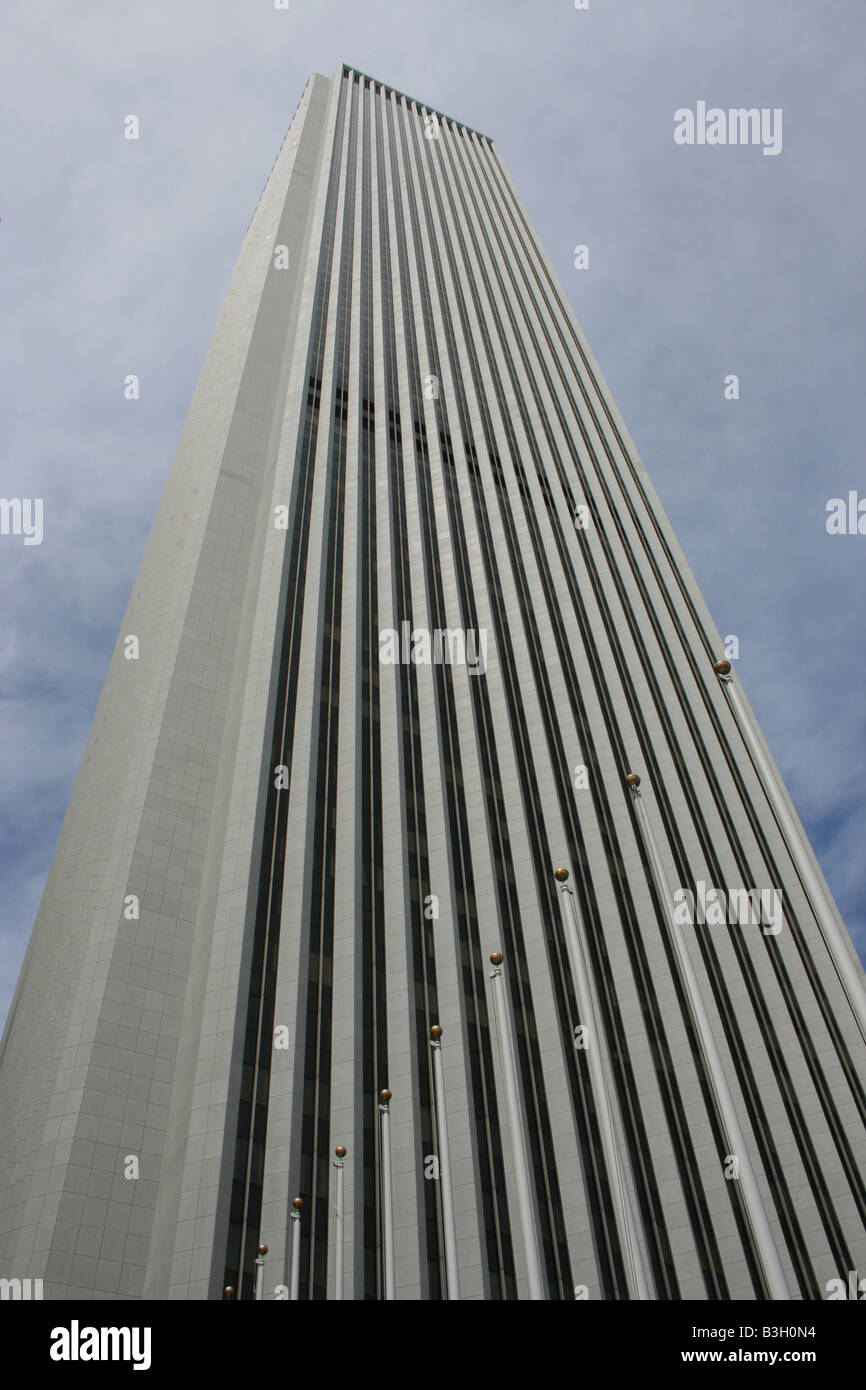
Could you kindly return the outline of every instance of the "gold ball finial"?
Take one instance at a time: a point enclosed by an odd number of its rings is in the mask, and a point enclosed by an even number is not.
[[[261,1257],[267,1255],[268,1251],[268,1246],[265,1244],[260,1244],[258,1247],[258,1253]]]
[[[388,1088],[380,1090],[379,1097],[381,1102],[387,1104],[392,1097],[392,1093]]]
[[[495,967],[501,964],[503,960],[503,955],[499,952],[495,952],[490,955],[490,961]]]
[[[224,1298],[228,1299],[232,1298],[234,1294],[234,1290],[233,1286],[226,1286],[224,1289]]]
[[[729,660],[722,658],[714,663],[713,669],[716,674],[720,676],[725,676],[729,674],[731,670],[731,664]]]
[[[346,1146],[342,1145],[338,1145],[335,1150],[335,1155],[339,1158],[343,1158],[347,1155],[347,1150]]]
[[[431,1037],[438,1040],[442,1035],[443,1031],[441,1026],[437,1024],[432,1026],[430,1030]]]
[[[569,877],[569,871],[563,867],[559,867],[554,872],[554,877],[558,882],[562,883],[567,881]]]
[[[300,1212],[303,1206],[303,1202],[300,1197],[296,1197],[292,1203],[293,1207],[296,1211]]]
[[[634,773],[629,773],[625,779],[626,783],[629,787],[637,788],[640,784],[641,779],[639,775]]]

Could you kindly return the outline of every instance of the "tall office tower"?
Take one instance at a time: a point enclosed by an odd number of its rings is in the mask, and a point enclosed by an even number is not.
[[[2,1275],[45,1279],[46,1297],[172,1299],[267,1298],[822,1299],[830,1280],[866,1266],[863,1239],[863,976],[818,866],[657,498],[492,141],[343,65],[331,79],[311,77],[247,233],[112,658],[2,1044]]]

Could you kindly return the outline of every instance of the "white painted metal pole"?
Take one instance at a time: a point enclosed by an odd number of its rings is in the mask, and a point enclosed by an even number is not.
[[[731,663],[722,658],[713,665],[725,693],[786,842],[830,957],[864,1039],[866,1041],[866,988],[859,970],[848,949],[836,920],[832,904],[812,865],[808,846],[803,833],[790,811],[778,776],[764,753],[756,728],[747,711],[731,672]]]
[[[440,1192],[442,1203],[447,1291],[449,1300],[460,1300],[456,1234],[451,1176],[443,1061],[441,1045],[442,1028],[435,1024],[431,1029],[431,1047],[433,1054],[433,1067],[436,1104],[437,1138]]]
[[[255,1292],[254,1296],[256,1301],[263,1301],[264,1275],[264,1257],[268,1252],[268,1245],[260,1244],[257,1250],[257,1256],[255,1262],[256,1269],[255,1280]]]
[[[518,1203],[526,1257],[531,1300],[538,1301],[545,1299],[538,1249],[520,1104],[517,1086],[517,1068],[511,1029],[511,1022],[502,970],[503,954],[496,952],[489,957],[493,968],[489,976],[493,983],[493,992],[512,1142]]]
[[[296,1197],[293,1201],[293,1209],[291,1213],[291,1235],[290,1300],[298,1301],[299,1296],[300,1260],[301,1214],[303,1203],[301,1197]]]
[[[575,895],[567,885],[568,869],[557,869],[554,875],[559,883],[566,908],[565,914],[566,940],[581,1023],[589,1025],[589,1037],[586,1052],[605,1163],[610,1180],[611,1195],[622,1248],[630,1296],[636,1300],[650,1300],[652,1295],[639,1240],[637,1223],[620,1154],[625,1152],[625,1141],[617,1132],[611,1097],[616,1095],[597,998],[585,949]]]
[[[673,897],[658,847],[638,790],[640,779],[636,774],[630,774],[626,780],[632,792],[638,819],[651,863],[658,890],[665,904],[671,928],[671,936],[692,1019],[706,1065],[706,1071],[716,1102],[729,1152],[737,1161],[738,1177],[747,1214],[768,1289],[773,1300],[790,1300],[790,1293],[751,1162],[698,981],[680,926],[676,923]]]
[[[344,1161],[347,1151],[346,1146],[338,1145],[335,1150],[335,1300],[344,1300],[344,1232],[343,1215],[344,1193]]]
[[[380,1152],[382,1187],[382,1231],[385,1286],[385,1300],[396,1300],[395,1283],[395,1266],[394,1231],[389,1102],[392,1093],[386,1089],[379,1092],[380,1140]]]

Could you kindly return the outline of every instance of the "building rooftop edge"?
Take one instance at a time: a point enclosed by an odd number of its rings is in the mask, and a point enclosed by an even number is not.
[[[495,144],[493,138],[466,123],[455,118],[404,92],[345,62],[339,62],[332,77],[341,77],[351,74],[374,84],[376,88],[382,88],[395,96],[433,113],[441,119],[452,123],[482,139],[492,146]],[[322,75],[314,72],[310,77]]]

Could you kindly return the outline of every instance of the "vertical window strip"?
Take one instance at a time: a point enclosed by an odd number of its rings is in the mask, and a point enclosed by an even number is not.
[[[361,1047],[359,1089],[362,1100],[362,1161],[361,1165],[363,1280],[364,1296],[375,1297],[382,1286],[381,1253],[378,1237],[381,1222],[376,1097],[388,1082],[387,984],[386,970],[382,806],[380,690],[378,650],[378,584],[374,381],[371,127],[373,112],[371,92],[365,91],[363,104],[360,314],[360,341],[359,580],[357,588],[359,616],[360,745],[361,857],[358,868],[361,911],[359,951],[361,966]]]
[[[432,926],[424,916],[423,905],[430,892],[420,718],[416,666],[399,664],[396,668],[402,711],[402,761],[406,823],[408,936],[414,987],[414,1011],[413,1056],[418,1085],[418,1137],[423,1153],[435,1151],[429,1028],[439,1019]],[[413,626],[412,595],[397,362],[396,331],[394,312],[395,292],[392,269],[381,111],[376,111],[376,148],[386,400],[389,425],[389,493],[391,506],[395,612],[400,622],[409,621]],[[424,1208],[424,1277],[430,1298],[441,1299],[443,1258],[440,1239],[441,1219],[438,1184],[421,1180],[421,1198]],[[399,226],[399,209],[395,207],[395,221]]]
[[[332,1018],[333,937],[338,781],[343,553],[349,369],[359,93],[353,89],[350,98],[348,146],[344,164],[344,210],[334,345],[333,401],[324,522],[325,544],[320,578],[321,596],[319,698],[313,734],[314,760],[310,787],[315,789],[312,834],[310,909],[307,931],[305,1032],[300,1149],[300,1190],[306,1201],[301,1239],[301,1289],[308,1300],[326,1298],[330,1172],[330,1091]]]
[[[344,94],[341,90],[334,133],[332,159],[323,222],[307,364],[307,398],[300,421],[290,508],[292,523],[286,549],[282,631],[280,635],[270,764],[265,768],[267,797],[248,991],[241,1084],[237,1111],[233,1179],[226,1239],[225,1283],[237,1289],[239,1299],[253,1297],[255,1255],[260,1233],[261,1192],[271,1053],[274,995],[281,920],[282,887],[289,793],[275,791],[273,770],[276,765],[291,766],[315,456],[336,211],[339,188],[339,143],[342,137]],[[258,1142],[254,1133],[254,1115],[259,1114]]]
[[[491,836],[493,865],[496,876],[496,888],[505,919],[506,938],[509,942],[516,974],[518,1006],[517,1021],[518,1038],[530,1037],[530,1049],[538,1050],[533,1018],[530,1030],[525,1029],[528,983],[528,969],[522,940],[514,932],[516,917],[516,885],[505,816],[505,806],[492,733],[492,721],[483,681],[473,682],[475,725],[488,802],[488,832]],[[571,1297],[570,1273],[564,1272],[562,1264],[563,1246],[556,1247],[550,1239],[550,1227],[544,1228],[545,1216],[550,1213],[542,1207],[542,1243],[551,1286],[557,1297]],[[452,476],[449,470],[445,477],[450,516],[455,527],[455,556],[471,595],[466,556],[466,540],[463,536],[458,498],[456,507]],[[456,384],[457,402],[468,456],[475,457],[466,403],[457,366]],[[446,302],[443,298],[443,320],[453,360],[457,364],[457,356]],[[543,1168],[539,1179],[545,1202],[551,1201],[548,1175]],[[441,439],[449,468],[453,468],[453,451],[448,435]],[[442,287],[441,266],[434,238],[431,242],[439,283]],[[426,214],[430,219],[430,208],[424,186],[421,182]],[[477,626],[473,605],[473,612],[467,614],[467,626]],[[535,1066],[530,1085],[536,1087],[540,1069]],[[530,823],[538,811],[537,803],[530,802]],[[417,131],[411,127],[416,155],[418,151]],[[538,1150],[534,1151],[534,1160],[538,1175]],[[535,1141],[534,1126],[529,1137]]]
[[[494,852],[494,862],[507,866],[507,878],[499,874],[497,883],[504,931],[513,967],[509,972],[517,1041],[526,1088],[531,1156],[537,1185],[543,1249],[551,1287],[557,1297],[573,1297],[567,1245],[534,1016],[511,855]],[[560,910],[553,886],[551,865],[509,633],[475,449],[464,401],[458,401],[465,433],[464,440],[472,483],[475,513],[493,611],[497,618],[496,641],[504,678],[511,726],[530,836],[534,867],[547,935],[560,938],[560,951],[564,951]],[[495,457],[495,443],[471,334],[454,265],[454,255],[436,179],[431,180],[438,207],[443,243],[449,255],[488,452]],[[489,821],[489,830],[496,851],[498,835],[503,849],[508,845],[504,814]],[[500,775],[494,746],[488,748],[488,775],[501,801]],[[411,127],[419,168],[423,166],[416,127]],[[616,1244],[616,1233],[609,1225],[607,1241],[602,1240],[602,1250]],[[563,985],[561,967],[553,970],[554,989]],[[459,362],[454,362],[458,398],[461,394]],[[439,283],[444,314],[448,304],[443,285]],[[479,691],[476,707],[486,699],[486,691]]]
[[[437,684],[443,764],[451,840],[456,925],[461,948],[462,972],[471,1084],[476,1123],[475,1136],[481,1169],[480,1182],[492,1298],[512,1298],[517,1295],[509,1224],[485,988],[485,968],[480,939],[471,862],[470,838],[464,793],[457,717],[449,671],[447,680]],[[419,271],[424,267],[420,254],[420,237],[411,178],[407,177],[414,242]],[[389,107],[388,122],[394,187],[401,186],[396,161],[395,116]],[[427,497],[429,482],[429,448],[424,459],[422,500],[427,518],[433,515],[432,499]],[[421,274],[422,312],[430,335],[429,298],[425,277]],[[466,564],[457,576],[463,614],[467,614]],[[430,592],[444,623],[444,603],[440,589],[433,585]],[[404,119],[399,122],[404,163],[408,166]],[[449,497],[449,510],[454,540],[454,497]],[[493,784],[481,749],[486,786]],[[447,432],[447,416],[438,412],[439,423]],[[474,604],[466,625],[475,627]],[[418,365],[413,321],[413,361]],[[408,283],[410,273],[406,262],[405,277]],[[474,696],[479,683],[471,682]]]
[[[435,406],[444,465],[444,479],[464,622],[466,628],[477,628],[467,549],[454,473],[455,459],[446,410],[441,400]],[[489,768],[493,765],[495,742],[488,702],[474,689],[476,726],[482,765],[488,769],[485,777],[490,825],[497,827],[505,825],[505,811],[498,779],[495,790]],[[590,1142],[590,1127],[595,1122],[586,1093],[587,1078],[581,1071],[579,1079],[581,1101],[577,1116],[578,1133],[584,1167],[593,1183],[604,1179],[597,1169],[598,1141]],[[607,1232],[603,1228],[600,1242],[597,1235],[598,1214],[607,1215],[608,1230],[611,1214],[605,1207],[604,1193],[599,1187],[594,1209],[591,1200],[590,1208],[596,1223],[593,1230],[601,1271],[602,1287],[612,1287],[607,1246]],[[433,328],[426,274],[422,253],[418,251],[418,267],[424,305],[428,357],[437,375],[441,375]],[[457,363],[457,354],[445,296],[441,265],[434,235],[431,239],[431,248],[443,304],[443,319],[449,351],[453,361]],[[455,379],[464,440],[472,435],[459,373]],[[420,237],[413,185],[407,182],[417,245],[420,249]],[[495,855],[498,871],[511,855],[499,849]],[[421,188],[428,225],[433,226],[426,190]],[[572,993],[569,1017],[576,1017],[576,1011]],[[550,905],[552,913],[559,913],[555,902]],[[568,1027],[569,1046],[572,1037]]]

